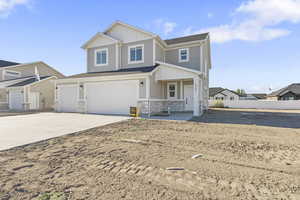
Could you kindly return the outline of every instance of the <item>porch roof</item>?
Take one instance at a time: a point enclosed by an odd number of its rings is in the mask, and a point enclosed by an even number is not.
[[[172,80],[185,79],[189,79],[203,76],[203,73],[197,70],[190,69],[185,67],[182,67],[177,65],[169,64],[170,63],[156,62],[161,65],[152,72],[153,73],[155,73],[155,80]]]
[[[76,78],[85,78],[90,77],[105,76],[122,75],[133,74],[146,73],[151,72],[159,66],[159,64],[157,64],[153,66],[140,67],[130,68],[124,68],[117,70],[111,71],[95,72],[91,72],[79,74],[73,75],[65,78],[63,79]]]

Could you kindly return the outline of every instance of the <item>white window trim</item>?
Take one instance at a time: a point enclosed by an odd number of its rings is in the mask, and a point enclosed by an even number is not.
[[[178,49],[178,59],[180,63],[183,62],[189,62],[189,48],[180,48],[182,49]],[[186,60],[182,60],[181,57],[181,51],[182,51],[185,50],[187,51],[187,59]]]
[[[108,48],[102,48],[100,49],[96,49],[94,53],[94,62],[95,66],[99,67],[100,66],[107,66],[108,65],[109,57]],[[107,63],[101,64],[97,64],[97,53],[102,51],[106,51],[106,57],[107,55],[106,62]]]
[[[144,63],[144,44],[137,44],[139,45],[128,46],[128,64],[135,64]],[[142,60],[140,61],[131,61],[130,58],[130,50],[131,48],[135,48],[138,47],[142,47]]]
[[[175,82],[168,82],[167,87],[167,96],[169,100],[179,99],[176,97],[178,97],[177,94],[177,83]],[[175,94],[174,97],[170,97],[170,92],[169,87],[170,85],[174,85],[175,87],[175,92],[174,90]]]

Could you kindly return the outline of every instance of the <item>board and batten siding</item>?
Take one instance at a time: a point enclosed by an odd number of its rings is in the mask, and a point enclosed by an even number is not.
[[[168,63],[184,67],[200,71],[200,44],[199,46],[191,47],[187,48],[189,49],[189,61],[187,62],[179,62],[179,49],[185,48],[186,47],[181,47],[177,49],[166,50],[165,55],[165,62]]]
[[[103,46],[95,47],[87,49],[87,72],[94,72],[111,71],[116,70],[116,45],[114,44],[110,44],[112,45],[107,45]],[[106,65],[100,66],[96,66],[95,63],[95,51],[99,49],[108,49],[108,64]]]

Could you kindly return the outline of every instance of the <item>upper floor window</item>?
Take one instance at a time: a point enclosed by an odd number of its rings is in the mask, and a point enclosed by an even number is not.
[[[140,63],[144,62],[144,45],[135,45],[137,46],[132,46],[128,47],[128,61],[129,65],[131,63]]]
[[[104,49],[99,49],[95,50],[95,66],[100,66],[107,65],[108,63],[108,49],[106,48]]]
[[[189,49],[187,48],[183,48],[185,49],[179,49],[179,62],[188,62],[189,60]]]

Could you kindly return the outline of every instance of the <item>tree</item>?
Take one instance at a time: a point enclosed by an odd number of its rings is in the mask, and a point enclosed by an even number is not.
[[[237,89],[237,91],[236,92],[240,95],[245,95],[246,93],[244,89]]]

